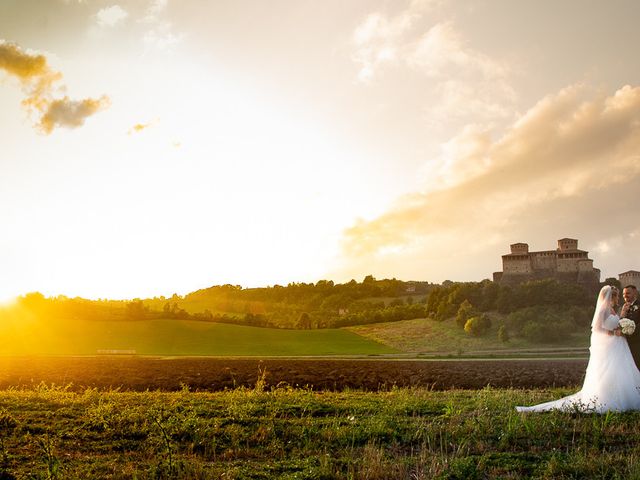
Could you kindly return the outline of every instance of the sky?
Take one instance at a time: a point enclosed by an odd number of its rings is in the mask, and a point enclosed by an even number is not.
[[[640,2],[580,0],[515,2],[508,0],[211,0],[0,0],[0,301],[29,292],[95,298],[130,298],[180,294],[226,282],[251,287],[329,279],[340,282],[372,276],[434,282],[483,280],[502,268],[501,257],[513,242],[527,242],[532,250],[554,250],[558,238],[576,238],[606,278],[640,266],[640,63],[638,59]]]

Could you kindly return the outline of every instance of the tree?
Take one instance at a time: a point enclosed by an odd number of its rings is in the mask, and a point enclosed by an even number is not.
[[[622,290],[622,286],[619,280],[613,277],[610,277],[605,279],[605,280],[601,285],[601,287],[606,285],[610,285]]]
[[[297,328],[304,329],[311,329],[311,320],[310,315],[306,312],[302,312],[304,313],[301,313],[297,321]]]
[[[497,296],[496,302],[496,306],[497,310],[501,313],[508,313],[514,311],[513,293],[511,287],[502,287]]]
[[[474,315],[473,307],[469,301],[465,299],[462,303],[458,309],[456,316],[456,323],[460,328],[464,329],[467,321],[470,318]]]
[[[142,301],[138,299],[134,299],[134,300],[126,304],[126,317],[132,320],[142,320],[146,317],[147,309],[144,305]]]

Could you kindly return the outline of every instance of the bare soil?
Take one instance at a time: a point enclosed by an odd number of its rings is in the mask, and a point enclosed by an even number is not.
[[[105,356],[98,357],[0,357],[0,389],[15,388],[31,388],[39,384],[67,386],[71,390],[83,390],[89,387],[135,391],[155,390],[174,391],[187,387],[193,391],[218,391],[242,386],[253,387],[262,375],[267,387],[286,384],[291,386],[334,391],[353,389],[375,391],[393,387],[424,387],[436,390],[461,389],[479,389],[488,386],[507,388],[567,387],[582,384],[587,360],[473,360],[445,361],[342,359],[236,359],[206,358],[162,358]]]

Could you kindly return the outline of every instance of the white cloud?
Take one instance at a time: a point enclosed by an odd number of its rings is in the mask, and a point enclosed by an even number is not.
[[[172,24],[169,22],[160,22],[145,32],[143,39],[145,44],[164,50],[169,49],[182,41],[185,35],[172,33]]]
[[[184,39],[184,34],[178,34],[173,31],[173,24],[165,18],[168,5],[168,0],[151,0],[143,18],[139,22],[149,25],[142,39],[147,46],[163,50],[169,50]]]
[[[355,30],[353,36],[354,53],[353,60],[358,66],[357,80],[368,85],[379,79],[383,80],[385,72],[391,69],[405,69],[424,78],[425,92],[430,92],[430,100],[425,102],[425,115],[431,127],[438,127],[446,123],[488,122],[510,120],[517,97],[515,90],[510,86],[514,71],[507,61],[494,58],[471,47],[450,21],[432,22],[426,17],[434,8],[433,2],[414,2],[396,16],[388,16],[378,12],[370,14]]]
[[[510,74],[510,69],[505,63],[493,59],[488,56],[469,47],[450,22],[435,24],[409,48],[407,54],[407,61],[410,66],[423,71],[426,75],[434,77],[445,77],[455,73],[463,75],[476,75],[489,80],[501,81]]]
[[[168,0],[152,0],[149,5],[147,9],[146,14],[143,20],[152,23],[158,21],[160,16],[166,9],[168,4]]]
[[[353,40],[356,50],[353,59],[360,67],[358,79],[363,82],[370,82],[383,65],[396,60],[396,54],[403,44],[403,37],[415,24],[429,8],[428,2],[414,2],[407,10],[392,18],[378,12],[368,15],[365,19],[355,30],[353,34]]]
[[[104,9],[99,10],[95,17],[97,25],[102,28],[110,28],[115,27],[124,23],[124,22],[129,16],[128,12],[118,5],[111,5],[113,6],[102,8]]]

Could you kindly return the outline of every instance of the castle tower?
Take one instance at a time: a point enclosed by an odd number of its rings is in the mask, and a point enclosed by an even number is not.
[[[529,248],[528,244],[524,243],[516,243],[510,245],[511,254],[519,255],[524,254],[528,254],[529,252]]]
[[[576,239],[564,238],[557,241],[558,245],[557,250],[561,252],[569,251],[574,250],[578,250],[578,240]]]
[[[619,280],[623,288],[628,285],[632,285],[636,286],[636,288],[640,289],[640,272],[638,271],[631,270],[626,272],[619,274]]]

